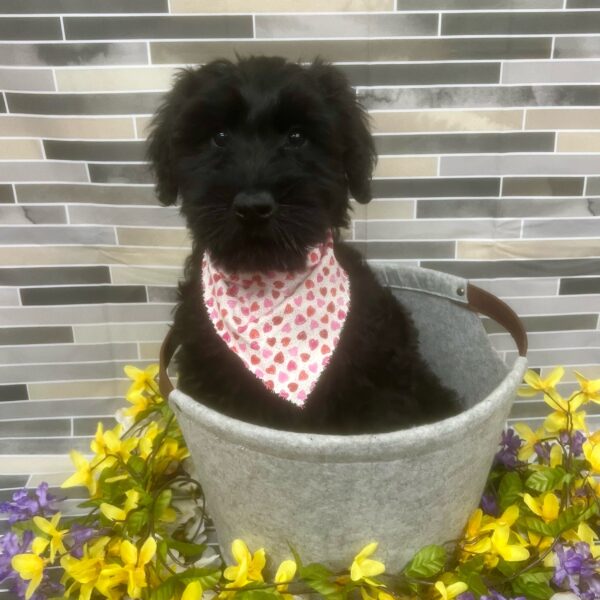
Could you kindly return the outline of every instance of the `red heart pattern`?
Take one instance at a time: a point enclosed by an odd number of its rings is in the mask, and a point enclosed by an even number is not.
[[[271,271],[263,273],[229,273],[216,268],[206,252],[202,260],[202,280],[204,303],[207,314],[221,339],[241,358],[245,366],[269,389],[284,399],[302,407],[336,349],[350,306],[348,275],[337,261],[333,249],[333,235],[329,232],[327,241],[309,251],[304,269],[291,272]]]

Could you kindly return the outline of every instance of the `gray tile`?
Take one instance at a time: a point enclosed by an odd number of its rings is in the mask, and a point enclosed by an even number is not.
[[[531,296],[547,296],[556,295],[558,287],[558,278],[532,278],[516,279],[480,279],[471,280],[471,283],[500,297]]]
[[[87,161],[132,162],[144,161],[144,155],[145,143],[134,141],[100,142],[75,141],[43,140],[46,158],[50,159],[65,160],[83,160]]]
[[[232,16],[226,15],[192,16],[146,16],[124,17],[63,17],[66,40],[134,39],[168,39],[253,38],[253,28],[252,15],[240,15]]]
[[[114,428],[117,423],[114,418],[106,417],[98,418],[97,416],[92,418],[82,418],[74,419],[74,436],[94,436],[99,422],[102,422],[105,431]]]
[[[77,450],[81,452],[88,452],[89,448],[90,438],[71,438],[41,439],[32,439],[22,438],[20,439],[0,439],[0,455],[37,455],[60,454],[68,454],[70,450]]]
[[[600,331],[582,330],[575,330],[573,331],[533,332],[528,332],[528,348],[531,350],[542,350],[552,348],[559,348],[566,349],[591,347],[600,348]],[[491,339],[496,349],[503,351],[515,351],[515,346],[510,335],[494,335]]]
[[[140,184],[153,183],[153,177],[147,164],[116,164],[90,163],[89,168],[90,178],[93,183],[125,183]]]
[[[47,285],[92,284],[110,283],[110,269],[106,266],[91,266],[87,267],[37,267],[0,268],[0,285],[24,286]]]
[[[563,0],[479,0],[475,3],[471,0],[428,0],[425,4],[423,0],[396,0],[396,10],[413,10],[417,11],[436,10],[491,10],[496,9],[507,10],[511,9],[515,10],[534,9],[559,9],[563,7]]]
[[[31,40],[62,40],[62,35],[60,19],[55,17],[6,17],[0,19],[0,39],[4,41]]]
[[[33,227],[23,226],[21,227],[0,227],[0,238],[3,244],[9,245],[18,244],[58,244],[62,245],[69,244],[116,245],[115,230],[108,227],[45,227],[39,226]]]
[[[235,46],[228,42],[150,42],[151,62],[157,64],[199,63],[199,56],[204,62],[219,57],[235,59],[234,52],[243,53],[279,55],[297,61],[299,56],[311,57],[320,54],[327,56],[329,60],[343,62],[388,61],[485,60],[542,58],[550,58],[552,42],[551,38],[509,38],[451,39],[382,39],[344,40],[246,41],[236,41]]]
[[[171,309],[170,305],[129,304],[101,305],[34,307],[4,308],[0,315],[0,326],[5,327],[25,326],[35,322],[41,325],[74,325],[96,323],[126,323],[149,322],[171,322]],[[0,335],[4,332],[0,328]]]
[[[128,360],[119,362],[98,362],[78,364],[74,363],[42,365],[20,365],[0,366],[0,383],[26,383],[78,380],[124,379],[123,367],[128,364],[144,368],[149,365],[150,361],[141,362]]]
[[[0,364],[14,364],[57,363],[65,363],[99,361],[130,360],[138,360],[137,343],[76,344],[60,344],[29,346],[0,346]]]
[[[28,475],[2,475],[0,478],[0,489],[21,488],[26,486],[28,479]]]
[[[185,220],[180,216],[178,208],[166,207],[108,207],[79,205],[69,207],[70,224],[90,224],[124,226],[130,225],[138,227],[151,226],[180,228],[185,226]]]
[[[503,67],[502,74],[502,84],[561,83],[580,83],[584,84],[595,83],[600,83],[600,71],[598,62],[594,61],[534,61],[524,62],[506,62]]]
[[[600,304],[600,295],[576,295],[572,296],[556,296],[544,298],[544,302],[541,304],[539,298],[510,298],[510,305],[516,313],[523,316],[530,315],[550,315],[592,313],[599,310]],[[593,360],[591,364],[596,363]]]
[[[167,0],[104,0],[100,3],[91,3],[86,0],[3,0],[2,12],[6,14],[13,14],[57,13],[61,14],[76,13],[151,13],[168,12]]]
[[[18,291],[16,288],[8,287],[0,287],[0,306],[17,306],[20,304],[18,295]]]
[[[457,108],[493,107],[566,106],[588,106],[600,104],[600,86],[549,85],[545,86],[476,86],[454,87],[360,89],[357,94],[364,106],[370,110]]]
[[[570,219],[550,220],[528,220],[524,222],[523,235],[524,238],[567,238],[590,237],[600,237],[600,219],[596,218],[587,219],[583,218],[571,220]]]
[[[38,326],[34,327],[5,327],[0,329],[0,345],[33,344],[53,344],[73,342],[73,332],[71,327],[51,327]]]
[[[519,177],[515,178],[507,177],[503,178],[502,191],[502,196],[575,196],[583,194],[585,179],[578,177],[541,177]]]
[[[589,177],[587,180],[586,195],[589,196],[596,196],[596,195],[600,196],[600,177]]]
[[[28,306],[85,304],[114,303],[138,303],[147,301],[145,286],[94,285],[78,287],[67,286],[55,287],[25,288],[20,291],[22,306]]]
[[[378,179],[372,181],[372,192],[374,198],[394,198],[447,197],[486,197],[499,195],[500,182],[499,178],[473,178],[469,179],[451,178],[442,178],[416,179]]]
[[[486,153],[535,152],[553,152],[555,143],[555,132],[530,133],[514,132],[502,133],[447,134],[385,135],[375,136],[376,147],[379,155],[420,154]]]
[[[27,418],[37,414],[40,418],[51,417],[68,417],[91,416],[95,417],[104,416],[113,416],[117,410],[126,406],[126,401],[122,398],[90,398],[86,399],[50,400],[27,400],[5,404],[0,404],[0,419],[10,419]]]
[[[415,85],[436,84],[495,83],[499,82],[500,62],[466,62],[458,63],[378,64],[336,65],[338,69],[344,72],[353,86],[396,85]]]
[[[0,206],[0,225],[21,225],[44,224],[67,224],[65,207],[59,206],[23,206],[14,205],[12,206]]]
[[[583,364],[600,364],[600,348],[572,348],[564,349],[539,350],[528,350],[527,357],[530,364],[542,366],[550,366],[559,365],[567,367],[576,366]],[[509,352],[507,357],[516,356],[516,353]],[[590,403],[586,406],[586,410],[594,403]],[[592,413],[598,414],[598,409]]]
[[[529,316],[524,316],[521,319],[527,332],[545,332],[577,330],[587,330],[596,328],[598,324],[598,314],[578,314],[576,315]],[[490,319],[484,319],[484,325],[488,333],[495,333],[504,332],[503,328],[495,322]]]
[[[550,410],[547,404],[541,400],[525,401],[520,400],[514,403],[511,411],[510,418],[517,419],[540,417],[538,418],[543,419],[549,414]],[[600,413],[600,406],[590,403],[586,405],[586,414],[598,416]]]
[[[422,261],[421,266],[471,279],[476,278],[521,277],[577,276],[600,275],[600,262],[596,259],[553,259],[549,260],[510,260],[488,261]]]
[[[162,93],[154,92],[120,93],[106,92],[67,94],[56,93],[52,94],[39,93],[33,94],[26,93],[8,92],[6,96],[10,113],[61,115],[67,115],[152,114],[157,107],[162,97]]]
[[[0,89],[14,91],[51,91],[55,90],[54,80],[51,70],[37,69],[0,69]]]
[[[6,44],[0,44],[0,64],[12,66],[65,66],[88,65],[142,65],[148,63],[148,55],[145,42],[110,42],[106,43],[74,43]]]
[[[463,157],[443,156],[440,160],[440,176],[516,175],[583,175],[600,172],[600,156],[596,155],[532,155],[500,155],[470,156],[467,161]]]
[[[355,239],[377,240],[436,239],[498,239],[519,238],[521,226],[521,220],[480,219],[458,220],[427,220],[417,221],[361,221],[355,222]]]
[[[168,303],[173,303],[177,301],[177,287],[157,286],[147,286],[148,300],[149,302]]]
[[[0,385],[0,402],[10,402],[23,400],[27,400],[28,398],[27,386],[24,384],[14,384],[12,385]]]
[[[599,9],[598,0],[566,0],[566,9]]]
[[[503,198],[501,199],[468,199],[418,200],[417,205],[417,218],[509,218],[544,217],[573,217],[600,216],[600,202],[582,198],[545,198],[541,199],[533,198],[521,199]]]
[[[421,36],[428,35],[437,36],[438,30],[438,14],[413,14],[369,14],[351,15],[337,14],[301,15],[255,15],[255,38],[309,38],[340,37],[340,31],[346,37],[380,37]]]
[[[66,437],[70,435],[71,431],[71,424],[70,419],[51,419],[41,420],[37,418],[0,421],[0,439],[15,438],[35,438],[58,437]]]
[[[9,204],[15,202],[12,185],[8,184],[0,184],[0,204]]]
[[[446,13],[442,15],[441,35],[514,35],[531,34],[535,35],[546,34],[595,33],[600,29],[600,13],[588,12],[539,12],[520,12],[516,14],[508,12],[490,13]]]
[[[36,181],[75,182],[79,181],[84,182],[88,181],[87,171],[83,163],[56,162],[46,161],[36,161],[20,162],[13,161],[9,162],[0,163],[0,181],[19,182],[27,182]]]
[[[21,184],[16,186],[16,192],[19,203],[64,203],[122,205],[148,205],[159,206],[155,195],[153,186],[134,186],[75,184]],[[2,195],[2,187],[7,188],[7,199],[9,193],[12,194],[10,186],[0,186],[0,199]]]
[[[401,260],[421,258],[450,258],[455,255],[454,242],[420,242],[410,241],[392,242],[370,241],[352,241],[348,243],[369,260],[387,260],[392,259],[397,260]]]
[[[600,294],[600,277],[570,278],[561,278],[560,285],[559,294],[563,295],[586,294]]]

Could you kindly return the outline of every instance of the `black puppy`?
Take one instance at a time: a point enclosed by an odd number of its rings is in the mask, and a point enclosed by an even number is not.
[[[368,117],[344,74],[318,56],[307,68],[279,57],[238,57],[236,63],[220,58],[197,69],[183,69],[152,121],[147,154],[156,177],[157,196],[163,205],[174,204],[178,197],[193,239],[193,250],[186,263],[185,281],[181,283],[173,331],[181,346],[177,356],[179,389],[218,411],[249,422],[290,431],[351,434],[390,431],[439,420],[461,411],[456,394],[443,386],[418,353],[418,334],[408,313],[378,282],[358,252],[340,241],[340,229],[349,226],[349,192],[360,204],[371,201],[370,183],[377,156],[368,125]],[[349,276],[351,307],[332,358],[302,408],[279,397],[250,372],[217,333],[203,304],[201,270],[203,253],[208,252],[217,266],[229,272],[291,272],[303,268],[310,248],[324,241],[329,231],[333,232],[335,257]]]

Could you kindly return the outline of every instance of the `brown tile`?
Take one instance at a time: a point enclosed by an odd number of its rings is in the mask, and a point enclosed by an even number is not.
[[[28,385],[30,399],[36,400],[71,398],[85,398],[120,397],[124,397],[129,386],[130,382],[123,374],[123,380],[97,380],[32,383]]]
[[[550,108],[548,109],[529,109],[526,111],[525,124],[525,129],[547,129],[551,130],[572,129],[600,129],[600,108],[585,108],[581,109],[565,108]]]
[[[4,115],[0,117],[0,129],[4,136],[26,136],[65,139],[135,139],[132,117],[91,118],[87,117],[59,117],[59,118]]]
[[[394,0],[330,0],[325,4],[320,0],[304,0],[301,4],[295,0],[254,0],[249,8],[248,0],[170,0],[171,13],[256,13],[291,12],[295,13],[302,12],[316,13],[324,11],[331,12],[385,12],[394,10]]]
[[[436,176],[438,171],[438,157],[383,157],[379,158],[378,163],[374,172],[374,177],[423,177]]]
[[[176,69],[172,67],[131,67],[121,68],[112,66],[108,68],[86,69],[56,69],[56,79],[59,92],[90,92],[94,91],[103,92],[119,92],[145,90],[152,91],[169,89],[172,81],[172,77]]]
[[[594,131],[596,132],[562,132],[558,134],[557,145],[557,152],[600,152],[600,132]]]
[[[383,200],[377,199],[365,205],[359,204],[355,202],[351,202],[351,206],[353,210],[352,215],[353,220],[386,219],[413,219],[415,208],[415,201],[409,200]]]
[[[178,228],[167,228],[163,229],[153,228],[142,228],[126,227],[128,228],[117,227],[118,243],[123,246],[137,246],[166,247],[191,248],[191,240],[187,230]]]
[[[0,160],[28,160],[35,159],[39,160],[44,158],[40,140],[28,139],[2,139],[0,145]]]
[[[569,240],[554,240],[550,243],[544,240],[536,241],[523,240],[491,241],[457,241],[457,258],[462,259],[493,260],[518,258],[522,259],[565,258],[587,258],[600,256],[600,239],[585,239],[581,240],[571,239]]]
[[[140,352],[140,359],[153,360],[159,361],[158,360],[161,342],[145,342],[139,344]]]

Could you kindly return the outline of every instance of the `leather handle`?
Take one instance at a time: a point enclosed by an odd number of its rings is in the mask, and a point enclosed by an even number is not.
[[[516,343],[520,356],[526,356],[528,345],[527,333],[518,315],[505,303],[494,295],[469,283],[467,283],[467,304],[460,303],[476,313],[480,313],[493,319],[510,333]],[[164,398],[168,398],[174,387],[166,371],[178,345],[171,327],[161,346],[159,368],[159,389]]]

